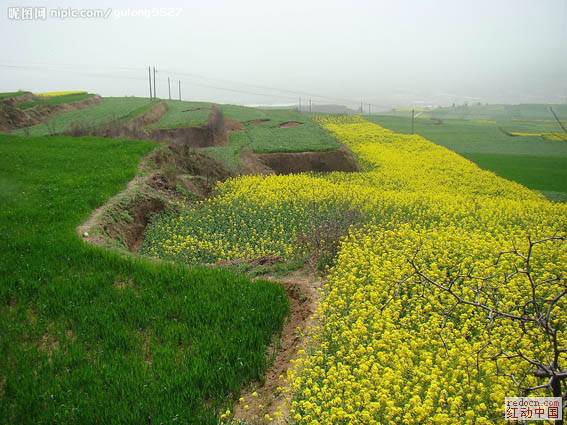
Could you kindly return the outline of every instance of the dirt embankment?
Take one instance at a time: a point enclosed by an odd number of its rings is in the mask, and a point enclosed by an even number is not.
[[[294,128],[298,127],[303,124],[302,123],[297,121],[287,121],[282,123],[277,127],[282,128]]]
[[[67,133],[74,136],[91,135],[114,138],[125,138],[143,140],[154,140],[162,142],[166,142],[172,146],[185,146],[193,148],[199,148],[224,145],[228,143],[228,132],[241,129],[239,122],[225,119],[219,108],[213,107],[208,117],[207,124],[200,126],[159,129],[149,129],[148,126],[159,121],[167,111],[168,107],[165,102],[158,102],[141,115],[127,121],[117,120],[95,128],[82,125],[75,126]]]
[[[85,240],[98,245],[123,249],[135,252],[140,248],[146,227],[154,215],[165,211],[178,209],[180,201],[186,203],[209,196],[216,182],[228,178],[231,174],[221,163],[186,146],[172,146],[164,145],[153,152],[141,162],[139,175],[130,182],[125,190],[112,198],[104,205],[94,211],[87,221],[77,228],[78,234]]]
[[[359,171],[359,167],[353,153],[344,147],[337,150],[329,151],[319,151],[288,153],[260,153],[244,152],[241,157],[243,166],[246,172],[266,174],[266,173],[287,174],[306,172],[329,172],[333,171],[352,172]]]
[[[65,133],[72,136],[85,136],[89,135],[102,137],[117,138],[142,139],[148,139],[148,135],[145,129],[145,127],[160,120],[162,116],[166,113],[168,108],[166,102],[159,102],[154,104],[145,112],[138,116],[128,120],[118,120],[109,122],[105,124],[92,127],[82,124],[75,124]]]
[[[260,278],[270,280],[282,285],[286,291],[290,306],[290,311],[282,330],[281,338],[268,348],[268,357],[273,360],[264,377],[263,382],[256,382],[241,391],[241,400],[234,406],[233,412],[234,418],[252,424],[260,424],[271,423],[282,424],[289,423],[289,394],[279,389],[289,387],[286,380],[287,372],[292,366],[292,361],[299,356],[299,350],[305,348],[306,340],[305,335],[314,324],[314,314],[319,302],[319,290],[323,281],[309,269],[305,268],[291,273],[284,278],[264,276]],[[272,419],[266,421],[266,415]]]
[[[166,129],[157,129],[150,132],[148,137],[154,140],[165,141],[177,145],[182,145],[197,148],[226,145],[228,142],[228,135],[230,131],[235,131],[241,128],[240,123],[235,121],[225,119],[223,113],[214,105],[210,112],[206,125],[195,127],[186,127]]]
[[[97,95],[75,102],[63,104],[51,105],[40,105],[27,109],[20,109],[17,105],[37,98],[32,94],[28,94],[4,100],[0,102],[0,131],[10,131],[21,128],[27,127],[45,122],[54,115],[71,110],[83,109],[92,106],[101,102],[101,97]]]
[[[10,99],[0,103],[0,131],[7,132],[20,128],[31,126],[39,123],[40,121],[35,117],[23,110],[21,110],[15,105],[17,104]]]

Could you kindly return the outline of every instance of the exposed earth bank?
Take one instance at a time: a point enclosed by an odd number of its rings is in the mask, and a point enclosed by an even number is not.
[[[101,102],[101,96],[95,95],[76,102],[51,105],[40,105],[27,109],[23,109],[17,108],[21,103],[32,101],[38,97],[30,93],[0,101],[0,132],[9,132],[21,128],[27,127],[46,122],[53,115],[72,110],[83,109],[97,104]]]

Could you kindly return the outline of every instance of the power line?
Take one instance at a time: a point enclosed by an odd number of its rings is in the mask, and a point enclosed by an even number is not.
[[[242,85],[255,88],[282,92],[301,96],[322,99],[332,101],[345,102],[351,104],[358,104],[358,101],[351,99],[335,97],[331,97],[302,91],[285,89],[271,86],[251,84],[240,81],[222,79],[209,77],[198,74],[168,69],[169,72],[189,77],[213,81],[218,81],[233,84]],[[370,104],[373,106],[379,108],[389,108],[388,106],[375,104]]]
[[[292,100],[290,99],[296,100],[295,97],[255,92],[230,88],[215,85],[198,83],[191,83],[194,85],[202,87],[238,93],[275,98],[287,99]],[[146,78],[132,77],[122,75],[106,73],[97,73],[77,71],[65,69],[65,72],[89,76],[97,76],[111,78],[119,78],[133,80],[142,80]],[[20,69],[35,71],[43,71],[47,70],[49,71],[60,72],[60,70],[52,68],[46,68],[34,66],[10,65],[4,64],[0,64],[0,68],[16,69]],[[156,97],[156,83],[154,78],[153,96]],[[157,72],[154,66],[154,73]],[[139,72],[140,68],[135,70]]]
[[[315,98],[329,101],[345,103],[352,105],[359,103],[351,99],[333,97],[317,94],[262,85],[251,84],[243,82],[213,78],[191,73],[169,69],[163,69],[162,73],[168,72],[173,74],[210,81],[219,81],[261,89],[303,96],[310,98]],[[247,90],[228,87],[221,85],[196,82],[192,81],[191,84],[196,86],[235,93],[296,101],[298,96],[291,96],[279,94],[262,92],[257,90]],[[142,78],[105,72],[103,73],[78,71],[66,67],[63,71],[76,74],[101,77],[126,79],[133,80],[139,80]],[[61,71],[47,64],[28,66],[30,65],[14,65],[3,63],[0,68],[17,69],[22,69],[35,71],[48,70],[56,72]],[[139,72],[140,68],[122,67],[105,67],[108,69],[122,70]],[[372,103],[367,104],[377,108],[384,108],[389,109],[389,107]],[[156,98],[156,82],[154,77],[153,97]],[[55,67],[61,67],[56,64]]]

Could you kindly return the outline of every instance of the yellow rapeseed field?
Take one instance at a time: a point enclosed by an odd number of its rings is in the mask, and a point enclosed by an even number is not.
[[[44,97],[53,97],[69,95],[74,94],[79,94],[86,93],[83,91],[51,91],[53,92],[48,92],[36,93],[37,96]]]
[[[541,133],[518,132],[512,132],[511,135],[513,136],[530,137],[534,137],[534,140],[539,140],[560,141],[567,141],[567,134],[565,133],[539,132]]]
[[[515,248],[524,253],[529,241],[566,233],[567,206],[548,201],[539,194],[481,169],[462,157],[419,136],[397,134],[356,117],[322,118],[318,121],[357,155],[365,170],[355,173],[306,174],[282,176],[247,176],[220,183],[216,195],[187,213],[158,220],[149,230],[143,251],[152,255],[189,262],[213,262],[220,259],[251,258],[269,254],[292,258],[297,248],[297,233],[309,230],[310,217],[332,218],[340,208],[361,211],[365,219],[343,238],[336,262],[329,271],[309,348],[290,373],[291,419],[298,424],[484,424],[497,422],[503,412],[504,396],[517,396],[519,390],[509,375],[524,377],[523,387],[542,383],[526,372],[529,365],[515,359],[492,360],[503,350],[520,350],[525,355],[545,359],[551,344],[533,328],[521,333],[517,324],[505,319],[488,320],[486,312],[467,305],[456,305],[452,296],[426,284],[415,274],[416,268],[433,281],[446,282],[449,276],[469,270],[469,276],[458,280],[454,290],[465,298],[473,297],[481,279],[495,281],[495,292],[482,301],[501,300],[500,308],[519,314],[530,294],[527,276],[513,271],[521,266],[521,256],[498,253]],[[538,297],[546,300],[566,285],[564,280],[551,279],[563,273],[567,258],[564,241],[549,241],[534,248],[531,264],[534,279],[538,279]],[[555,312],[560,344],[566,345],[567,304],[563,298]],[[559,360],[565,364],[567,356],[564,352]]]

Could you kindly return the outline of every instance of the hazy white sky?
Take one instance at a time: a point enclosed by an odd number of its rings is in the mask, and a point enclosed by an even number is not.
[[[315,102],[358,103],[362,100],[385,107],[418,104],[448,104],[454,102],[567,102],[567,0],[364,0],[288,0],[280,3],[261,0],[145,1],[0,0],[1,9],[0,26],[0,91],[23,89],[38,91],[82,89],[106,95],[148,95],[147,65],[157,65],[158,96],[167,97],[167,77],[183,81],[184,99],[242,103],[294,103],[301,92],[305,102],[311,94]],[[9,14],[23,6],[45,8],[48,16],[54,8],[102,9],[111,15],[100,19],[55,18],[27,20],[9,19]],[[126,15],[157,12],[166,16],[143,17]],[[172,92],[177,95],[176,82]],[[172,8],[157,11],[152,8]]]

